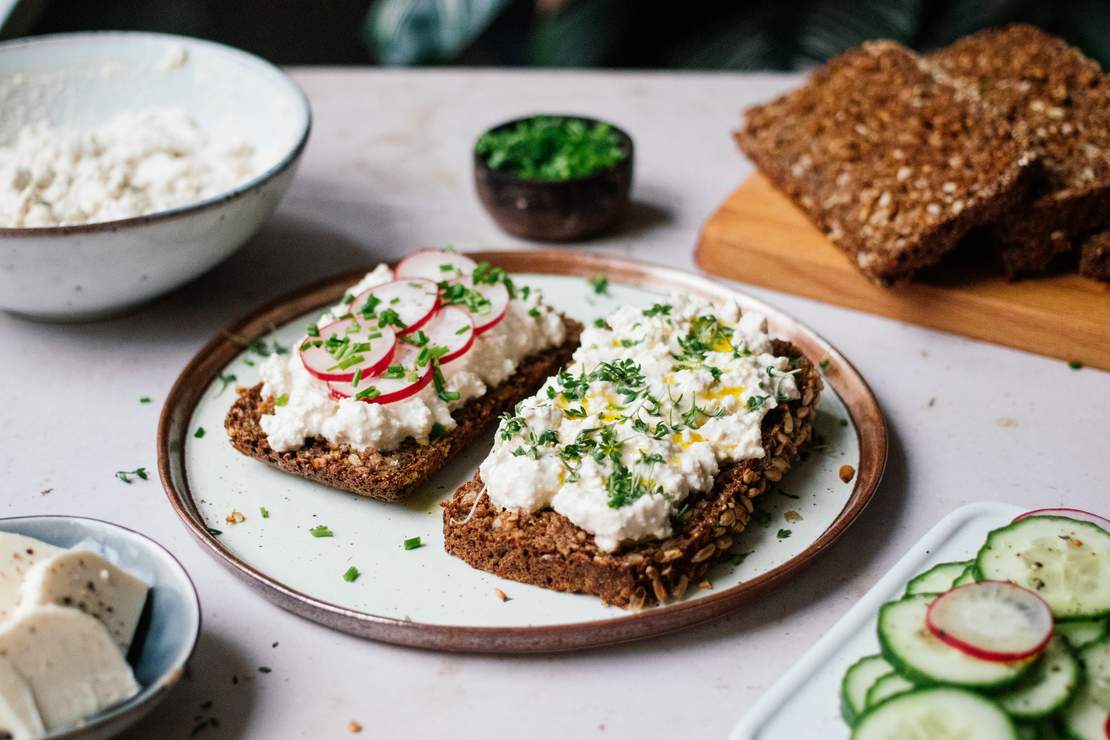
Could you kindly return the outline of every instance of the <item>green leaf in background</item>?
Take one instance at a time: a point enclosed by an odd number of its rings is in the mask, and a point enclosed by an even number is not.
[[[574,0],[561,10],[544,18],[536,27],[530,41],[529,58],[531,65],[545,67],[586,67],[609,66],[616,50],[623,45],[626,34],[634,33],[635,14],[630,4],[621,0]]]
[[[476,40],[497,17],[511,4],[511,0],[375,0],[367,14],[363,29],[363,40],[373,51],[383,65],[410,65],[450,61]]]

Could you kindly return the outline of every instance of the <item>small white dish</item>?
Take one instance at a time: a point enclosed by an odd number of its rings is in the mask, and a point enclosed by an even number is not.
[[[30,516],[0,519],[0,531],[23,534],[65,549],[90,540],[104,547],[118,566],[148,581],[150,589],[146,614],[140,624],[130,656],[136,679],[142,688],[134,697],[86,720],[82,725],[48,735],[48,740],[103,740],[117,735],[147,715],[183,677],[199,636],[201,620],[199,600],[192,581],[178,560],[166,549],[144,535],[118,525],[94,519],[69,516]]]
[[[969,559],[978,551],[989,532],[1008,523],[1025,510],[1011,504],[984,502],[963,506],[945,517],[907,552],[881,580],[861,599],[785,674],[755,703],[731,733],[730,740],[793,740],[797,738],[849,738],[850,730],[840,716],[840,687],[845,670],[860,658],[880,652],[876,629],[878,610],[882,604],[901,595],[910,579],[939,563]]]
[[[50,35],[0,44],[0,144],[6,143],[23,126],[44,113],[53,126],[92,129],[124,111],[155,107],[183,107],[205,132],[247,142],[257,151],[258,174],[228,191],[188,205],[143,216],[87,225],[35,228],[0,228],[0,309],[44,320],[63,321],[86,320],[115,314],[187,282],[226,258],[260,229],[290,185],[312,124],[308,101],[294,82],[278,68],[251,54],[208,41],[155,33],[102,32]]]

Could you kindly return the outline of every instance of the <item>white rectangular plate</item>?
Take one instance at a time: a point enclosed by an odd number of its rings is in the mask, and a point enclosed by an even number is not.
[[[944,518],[908,551],[884,577],[754,705],[731,733],[731,740],[797,740],[801,738],[848,738],[849,729],[840,716],[840,688],[842,677],[849,666],[862,657],[879,652],[876,630],[877,613],[882,604],[901,595],[910,579],[938,563],[969,559],[978,551],[990,531],[1008,523],[1024,509],[1009,504],[982,502],[961,507]]]

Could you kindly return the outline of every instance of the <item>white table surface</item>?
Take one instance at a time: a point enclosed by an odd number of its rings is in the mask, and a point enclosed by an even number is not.
[[[773,75],[301,69],[294,72],[314,105],[315,128],[293,189],[263,233],[225,263],[190,285],[124,319],[74,326],[42,325],[0,315],[0,440],[0,515],[75,514],[105,518],[140,530],[166,545],[181,559],[199,586],[205,623],[189,679],[131,737],[188,738],[196,717],[220,720],[198,737],[347,738],[350,719],[365,726],[361,737],[560,738],[725,737],[740,715],[934,523],[963,503],[991,499],[1032,507],[1066,504],[1106,512],[1110,475],[1110,375],[807,300],[756,288],[749,290],[805,321],[836,344],[869,380],[888,417],[892,443],[886,476],[873,504],[834,549],[787,585],[728,618],[672,636],[612,649],[542,657],[501,657],[437,654],[358,640],[294,617],[251,593],[197,546],[170,508],[157,480],[123,485],[114,471],[155,465],[155,425],[161,402],[181,367],[221,326],[271,298],[333,273],[401,255],[417,246],[451,243],[461,248],[528,246],[499,232],[480,209],[471,187],[470,146],[484,126],[535,110],[602,115],[630,131],[637,145],[634,217],[621,234],[586,245],[590,250],[633,256],[689,269],[699,225],[750,169],[728,137],[742,108],[789,87],[797,78]],[[255,674],[233,686],[232,675]]]

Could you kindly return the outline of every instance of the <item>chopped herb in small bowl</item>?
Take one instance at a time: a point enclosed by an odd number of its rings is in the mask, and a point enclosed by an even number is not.
[[[626,133],[608,123],[594,119],[572,116],[538,115],[506,122],[487,131],[477,141],[473,152],[476,186],[481,202],[500,227],[516,236],[545,241],[566,241],[593,235],[613,227],[627,210],[632,178],[634,151],[633,142]]]

